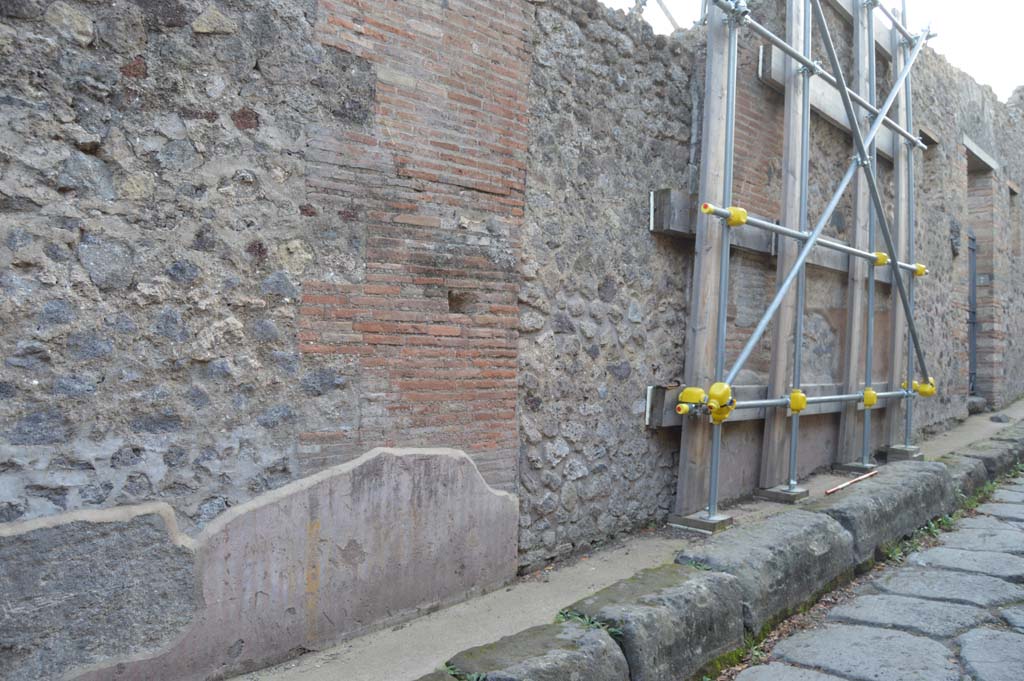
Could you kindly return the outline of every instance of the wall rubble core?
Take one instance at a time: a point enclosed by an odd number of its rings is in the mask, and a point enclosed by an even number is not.
[[[646,386],[678,383],[686,366],[693,241],[648,231],[650,190],[686,189],[700,162],[705,39],[703,26],[658,37],[637,17],[589,0],[127,0],[115,6],[90,0],[10,0],[0,4],[0,540],[8,528],[164,502],[160,513],[133,520],[128,536],[152,542],[156,524],[181,526],[181,546],[168,552],[168,620],[125,648],[103,640],[88,652],[96,661],[158,650],[204,606],[180,590],[189,578],[183,548],[246,508],[382,447],[458,448],[494,490],[518,494],[517,527],[504,535],[496,571],[531,570],[666,518],[675,502],[680,430],[644,428]],[[941,392],[914,407],[917,434],[935,433],[967,415],[967,237],[978,242],[979,393],[996,408],[1024,394],[1022,223],[1018,186],[1024,176],[1023,95],[1006,103],[926,49],[913,80],[919,127],[933,140],[918,161],[917,253],[932,273],[916,287],[920,332]],[[773,220],[780,212],[783,94],[757,76],[761,45],[749,40],[740,49],[735,202]],[[826,385],[841,381],[847,296],[845,271],[809,269],[804,381]],[[733,250],[726,354],[733,359],[772,295],[776,262],[770,253]],[[756,420],[729,425],[723,452],[721,497],[739,500],[758,489],[763,424]],[[847,133],[813,115],[811,213],[821,210],[850,155]],[[839,444],[838,413],[804,419],[800,475],[833,464]],[[838,504],[828,511],[863,558],[875,541],[850,519],[865,510]],[[740,378],[743,385],[765,385],[773,351],[768,333]],[[824,234],[848,240],[855,222],[853,201],[844,199]],[[760,0],[749,4],[774,32],[784,33],[784,1]],[[991,474],[1016,454],[995,445],[971,453]],[[888,339],[880,332],[875,349],[877,379],[889,374]],[[881,283],[876,327],[889,329],[889,288]],[[892,165],[883,158],[879,170],[885,201],[892,202]],[[583,647],[598,657],[619,655],[591,636]],[[445,586],[451,597],[501,580]],[[842,60],[852,59],[845,28],[835,35]],[[926,496],[949,493],[937,473]],[[46,550],[15,542],[8,555]],[[379,627],[388,615],[375,612],[363,625]],[[80,542],[108,542],[83,530]],[[880,67],[879,91],[892,77]],[[67,651],[66,664],[88,662]]]

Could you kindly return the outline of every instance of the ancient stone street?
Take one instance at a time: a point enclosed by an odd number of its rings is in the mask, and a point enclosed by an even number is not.
[[[793,635],[775,645],[770,663],[743,671],[736,681],[1018,681],[1024,677],[1024,593],[1024,524],[1012,518],[1024,518],[1024,483],[1011,483],[998,490],[990,504],[979,506],[979,515],[961,520],[954,531],[940,536],[940,545],[911,555],[902,567],[884,571],[858,588],[856,598],[831,610],[825,625]]]

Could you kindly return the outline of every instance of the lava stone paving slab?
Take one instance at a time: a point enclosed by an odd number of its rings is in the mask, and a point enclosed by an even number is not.
[[[1009,530],[1024,531],[1024,523],[1002,520],[989,516],[980,515],[963,518],[958,524],[959,529],[1005,530]]]
[[[828,625],[823,628],[804,632],[782,641],[774,648],[773,655],[779,660],[801,666],[810,667],[854,681],[961,681],[960,669],[952,659],[952,652],[940,643],[899,631],[852,625]]]
[[[1007,622],[1011,627],[1017,630],[1021,633],[1024,633],[1024,605],[1007,608],[1002,610],[1001,609],[1000,614]]]
[[[907,565],[985,574],[1016,582],[1024,582],[1024,558],[1004,553],[984,551],[967,551],[953,548],[937,547],[909,556]]]
[[[865,595],[831,610],[829,619],[842,622],[898,629],[935,638],[948,639],[979,625],[994,619],[987,611],[974,606],[889,595]]]
[[[987,607],[991,607],[1014,603],[1024,600],[1024,587],[993,577],[979,574],[972,574],[932,569],[904,568],[882,576],[871,584],[876,588],[887,593]]]
[[[844,681],[838,677],[777,663],[772,663],[767,665],[749,668],[738,675],[735,681]]]
[[[957,641],[961,648],[960,656],[965,668],[975,681],[1020,681],[1024,676],[1024,635],[1005,631],[983,628],[979,628],[962,635]]]
[[[1024,503],[1024,491],[1019,491],[1016,489],[1000,489],[994,493],[991,500],[998,503],[1011,503],[1020,504]]]
[[[1019,522],[1024,522],[1024,504],[992,503],[987,503],[979,506],[977,510],[981,513],[993,516],[1001,519]]]
[[[939,542],[944,546],[971,551],[990,551],[1013,554],[1024,554],[1024,532],[1017,530],[965,530],[950,533],[943,536]]]

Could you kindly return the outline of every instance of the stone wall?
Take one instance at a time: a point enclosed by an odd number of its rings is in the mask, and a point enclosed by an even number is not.
[[[160,498],[173,504],[186,531],[195,532],[226,508],[382,445],[448,445],[468,451],[490,483],[514,491],[517,454],[515,408],[518,247],[525,165],[528,2],[508,2],[499,12],[475,0],[400,2],[134,0],[116,5],[79,1],[19,0],[0,4],[0,383],[0,522]]]
[[[689,162],[694,101],[698,101],[702,80],[691,77],[700,44],[693,33],[674,38],[655,37],[645,23],[592,1],[557,0],[537,7],[529,106],[532,125],[523,238],[523,282],[520,292],[519,392],[520,436],[521,561],[527,565],[584,548],[591,543],[667,515],[673,499],[679,433],[644,430],[645,389],[650,384],[681,380],[693,244],[649,234],[649,191],[684,185]]]
[[[645,387],[682,379],[693,254],[691,241],[648,233],[648,191],[683,187],[699,158],[704,62],[702,28],[657,38],[639,19],[589,0],[384,0],[370,4],[353,0],[134,0],[115,6],[82,0],[8,0],[0,15],[0,523],[159,499],[173,505],[184,531],[195,534],[227,508],[381,446],[448,446],[466,450],[489,484],[520,494],[520,566],[533,566],[665,517],[674,502],[679,431],[644,429]],[[917,408],[917,430],[936,431],[967,414],[966,233],[977,232],[984,275],[982,365],[991,404],[1002,405],[1024,392],[1022,230],[1018,191],[1024,165],[1018,96],[1008,105],[927,49],[914,78],[919,121],[937,140],[918,160],[918,257],[933,273],[918,286],[919,325],[941,393]],[[750,39],[740,51],[737,200],[770,219],[779,212],[783,97],[758,79],[759,43]],[[812,269],[808,308],[805,378],[822,383],[841,379],[846,307],[845,273]],[[776,267],[770,255],[736,253],[732,264],[728,352],[735,357],[771,297]],[[761,421],[727,428],[721,492],[729,500],[753,493],[758,483]],[[845,132],[817,119],[812,126],[811,217],[827,202],[852,150]],[[836,460],[838,415],[807,417],[799,460],[803,475]],[[982,223],[969,215],[966,135],[996,160]],[[876,378],[887,371],[888,286],[879,287]],[[768,338],[758,346],[740,383],[765,383],[772,351]],[[783,31],[782,0],[763,0],[752,7],[775,32]],[[847,239],[854,217],[846,198],[825,233]],[[828,9],[845,66],[851,58],[845,24]],[[885,196],[891,198],[891,163],[880,163]],[[882,61],[878,90],[892,78]]]

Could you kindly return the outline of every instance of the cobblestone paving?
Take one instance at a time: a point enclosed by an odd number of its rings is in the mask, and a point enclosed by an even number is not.
[[[1012,482],[1003,486],[989,503],[978,507],[980,515],[962,520],[954,531],[941,536],[940,545],[909,556],[905,566],[886,572],[858,588],[856,598],[832,610],[824,624],[784,639],[775,646],[770,663],[746,669],[736,681],[1024,681],[1024,482]]]

